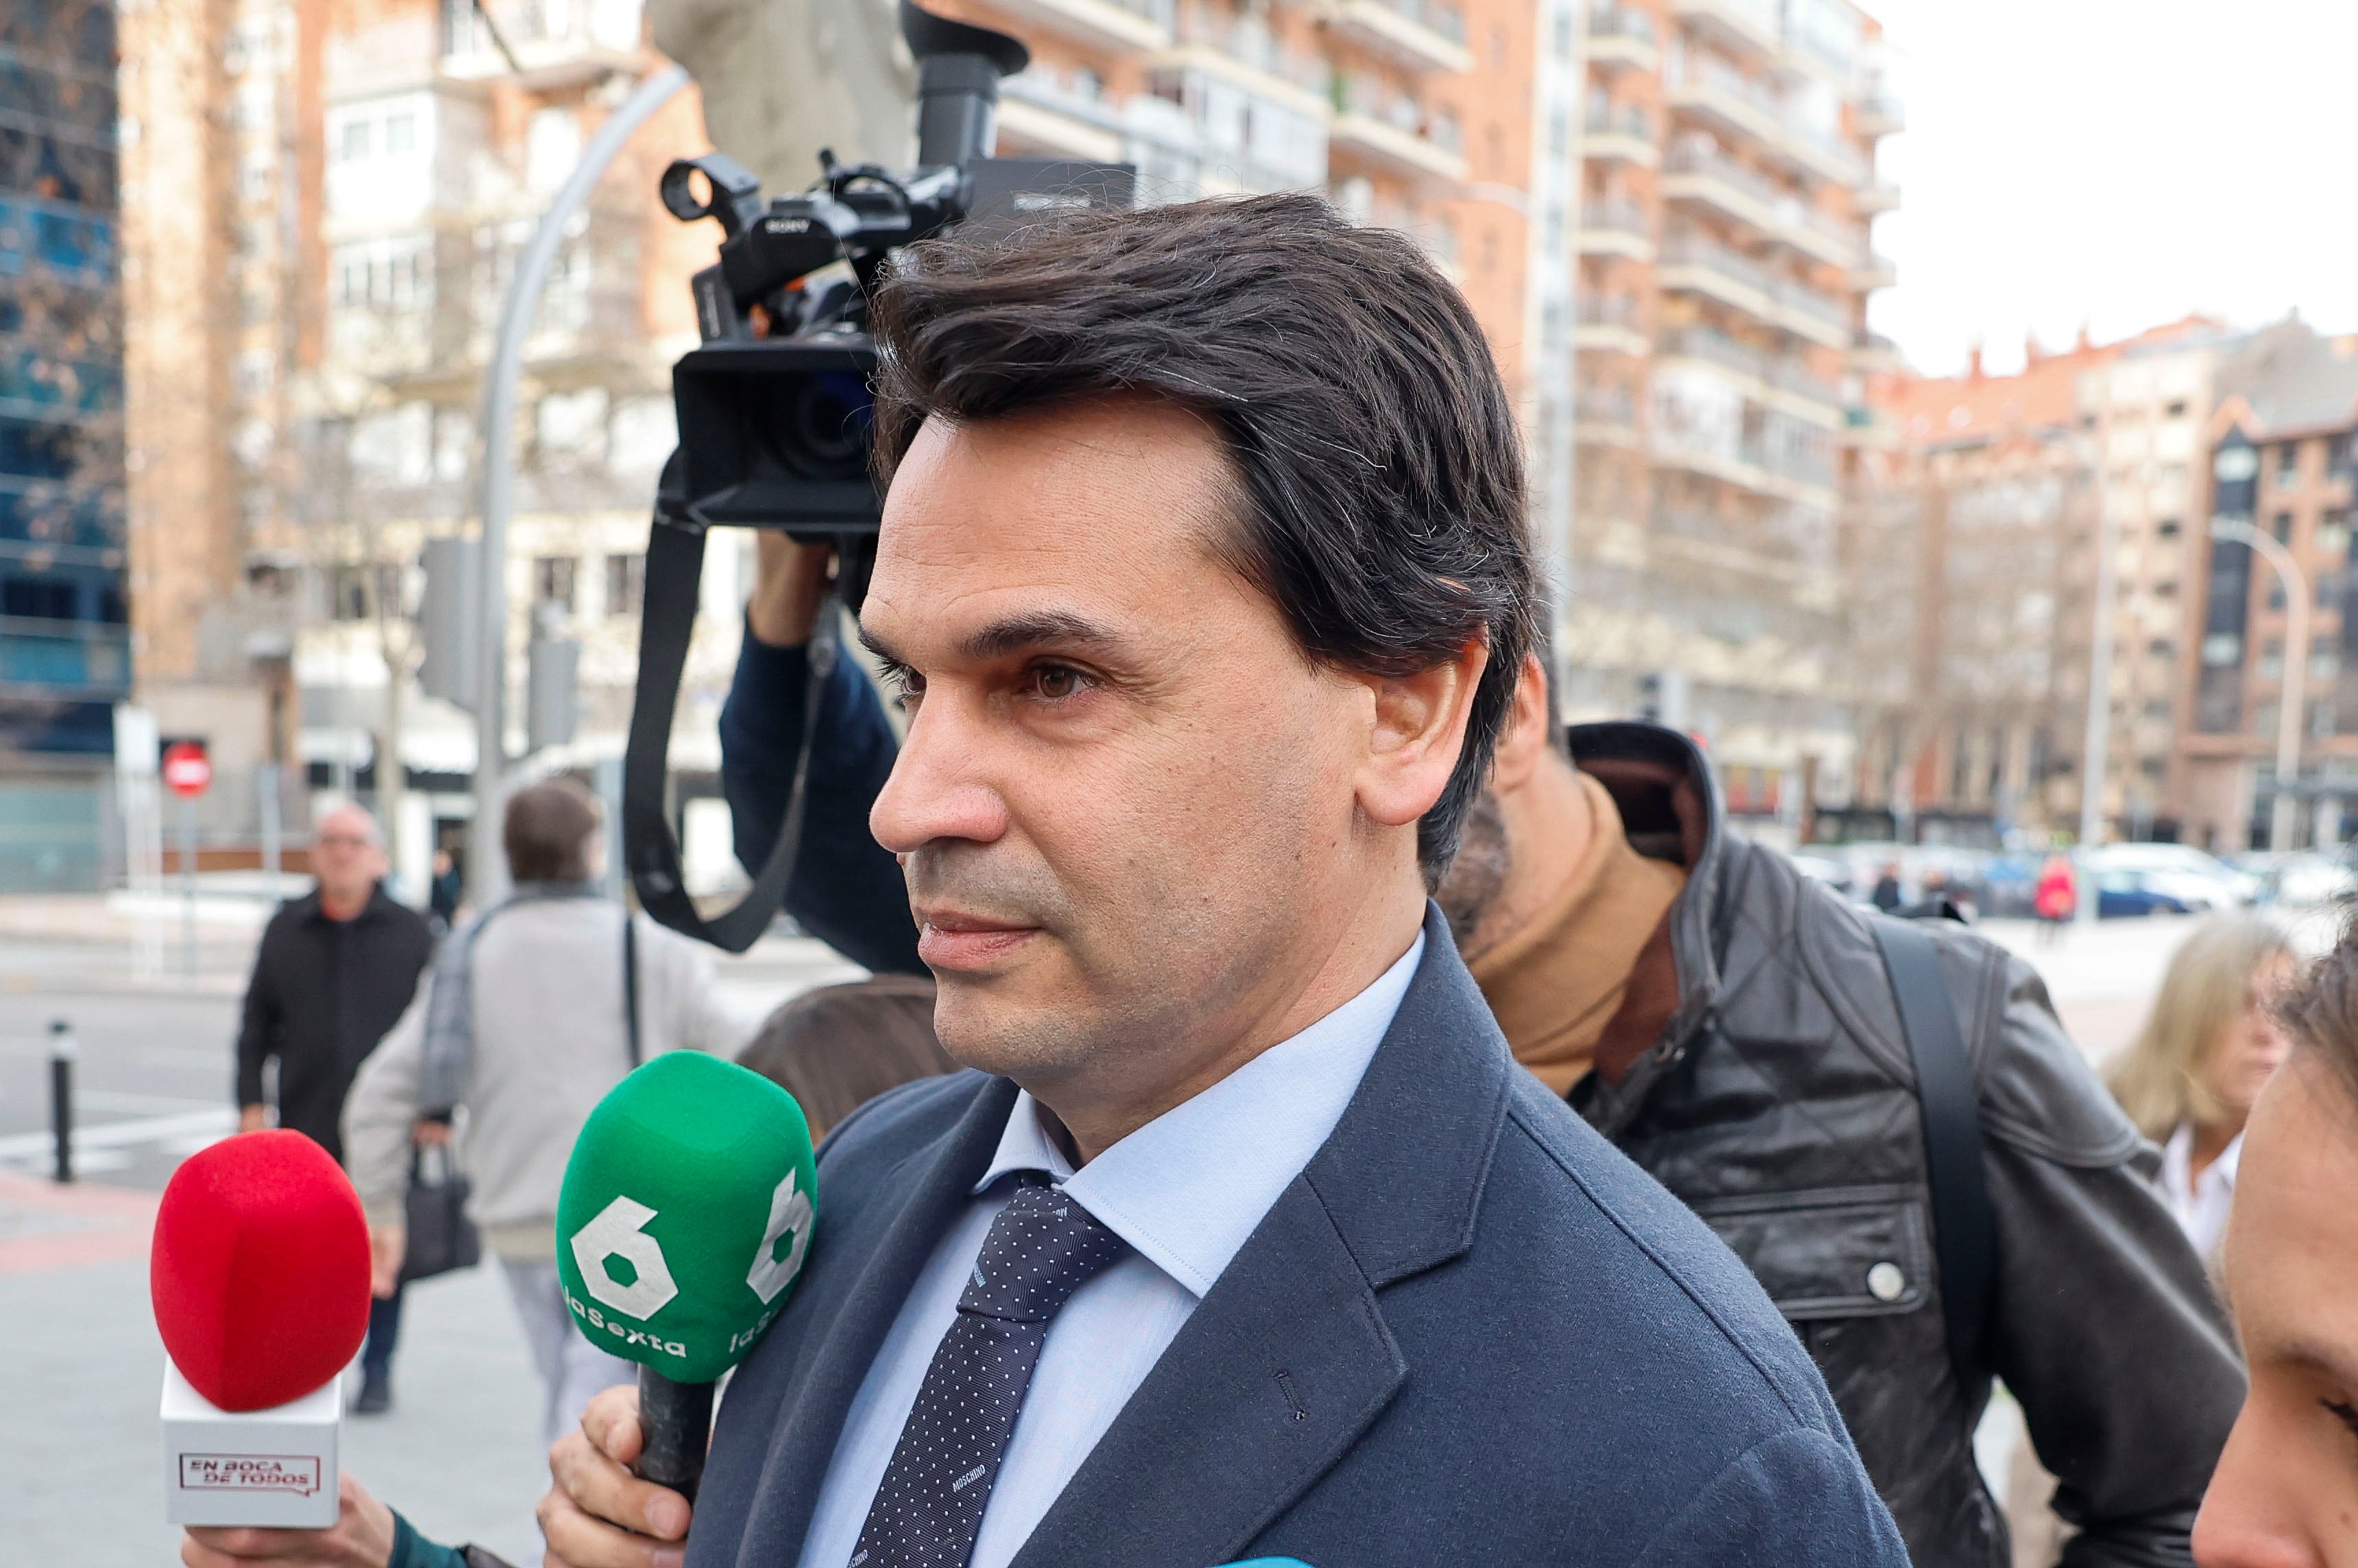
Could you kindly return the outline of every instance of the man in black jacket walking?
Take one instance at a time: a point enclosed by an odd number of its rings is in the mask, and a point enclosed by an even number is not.
[[[1556,724],[1541,659],[1533,658],[1439,902],[1519,1060],[1709,1223],[1752,1269],[1814,1357],[1919,1568],[2003,1568],[2010,1557],[2006,1522],[1980,1479],[1971,1441],[1995,1377],[2021,1402],[2038,1455],[2061,1482],[2054,1506],[2073,1529],[2066,1568],[2154,1568],[2186,1563],[2194,1513],[2243,1396],[2244,1376],[2224,1320],[2149,1178],[2158,1162],[2079,1057],[2029,966],[1954,925],[1931,931],[1977,1096],[1996,1240],[1992,1295],[1969,1370],[1950,1356],[1914,1065],[1868,916],[1799,873],[1784,857],[1726,834],[1709,767],[1685,736],[1652,724]],[[846,658],[823,691],[803,853],[786,906],[806,927],[879,971],[920,968],[892,860],[864,835],[864,816],[892,766],[894,741],[872,689]],[[721,719],[723,773],[741,860],[758,867],[775,838],[802,725],[806,640],[818,602],[826,552],[767,535],[735,685]]]
[[[242,1131],[266,1124],[265,1063],[276,1062],[278,1125],[305,1133],[341,1161],[340,1122],[344,1100],[360,1065],[407,1009],[432,949],[433,936],[424,918],[387,895],[380,884],[387,864],[377,823],[367,812],[349,805],[329,814],[319,825],[311,854],[316,890],[282,906],[265,930],[247,991],[236,1052],[236,1087]],[[399,1327],[401,1296],[397,1289],[390,1298],[373,1302],[357,1412],[379,1413],[390,1407],[389,1367]]]

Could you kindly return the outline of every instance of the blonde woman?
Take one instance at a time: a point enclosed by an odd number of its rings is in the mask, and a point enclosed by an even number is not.
[[[2251,1108],[2289,1049],[2272,1014],[2271,999],[2295,976],[2296,959],[2284,932],[2262,918],[2238,914],[2216,917],[2197,927],[2174,953],[2151,1014],[2135,1043],[2111,1065],[2106,1078],[2115,1097],[2145,1134],[2164,1146],[2162,1185],[2190,1241],[2206,1262],[2213,1259],[2228,1217],[2244,1128]]]

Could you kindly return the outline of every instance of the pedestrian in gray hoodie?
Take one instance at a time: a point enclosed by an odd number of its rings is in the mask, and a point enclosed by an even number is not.
[[[630,915],[602,893],[600,811],[596,798],[572,780],[557,779],[520,789],[507,804],[503,836],[514,892],[450,933],[406,1012],[364,1066],[344,1108],[347,1162],[370,1221],[376,1292],[389,1294],[399,1274],[406,1244],[404,1207],[415,1145],[450,1144],[472,1187],[469,1211],[503,1270],[546,1392],[543,1422],[547,1442],[572,1426],[595,1391],[634,1376],[633,1364],[607,1356],[573,1333],[556,1275],[554,1218],[563,1172],[588,1112],[642,1058],[678,1048],[732,1056],[752,1028],[720,1000],[708,951],[641,915]]]

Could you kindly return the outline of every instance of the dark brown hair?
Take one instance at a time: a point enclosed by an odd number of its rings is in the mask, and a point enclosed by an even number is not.
[[[2312,965],[2299,984],[2289,989],[2277,1003],[2277,1011],[2297,1052],[2311,1054],[2326,1065],[2358,1101],[2358,920],[2344,929],[2332,949]]]
[[[1075,216],[1022,229],[979,227],[904,251],[875,297],[874,323],[881,348],[874,451],[886,481],[927,416],[981,421],[1121,392],[1145,394],[1197,411],[1223,435],[1241,492],[1235,536],[1225,545],[1231,567],[1277,604],[1298,644],[1311,659],[1358,673],[1401,676],[1436,667],[1478,636],[1489,646],[1458,763],[1442,795],[1419,825],[1419,851],[1429,882],[1445,869],[1487,765],[1535,627],[1537,569],[1526,524],[1523,467],[1516,419],[1487,344],[1464,298],[1411,239],[1389,230],[1353,227],[1316,196],[1283,194]]]
[[[862,981],[818,988],[792,1000],[773,1012],[738,1055],[739,1063],[784,1087],[803,1108],[815,1140],[877,1094],[917,1079],[956,1072],[959,1066],[939,1044],[932,1026],[936,987],[929,977],[889,973]]]
[[[518,881],[579,881],[589,876],[585,848],[600,825],[602,814],[595,795],[571,778],[555,778],[526,786],[509,797],[503,818],[503,841],[512,878]]]

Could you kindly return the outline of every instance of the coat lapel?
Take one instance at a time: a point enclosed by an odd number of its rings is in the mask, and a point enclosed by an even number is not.
[[[1199,1568],[1237,1558],[1249,1541],[1330,1466],[1390,1403],[1407,1369],[1376,1305],[1371,1290],[1307,1181],[1296,1178],[1203,1302],[1017,1556],[1011,1568]]]
[[[1379,1307],[1380,1288],[1446,1262],[1469,1248],[1480,1195],[1503,1119],[1512,1058],[1436,911],[1428,910],[1425,954],[1393,1022],[1336,1130],[1257,1227],[1018,1554],[1011,1568],[1201,1568],[1238,1557],[1379,1419],[1410,1371]]]
[[[821,1284],[794,1342],[795,1362],[782,1373],[784,1391],[775,1403],[768,1454],[761,1470],[760,1492],[747,1520],[737,1561],[750,1568],[770,1568],[796,1562],[848,1412],[880,1347],[937,1243],[970,1199],[970,1187],[988,1166],[1015,1098],[1015,1087],[1004,1079],[989,1079],[948,1135],[917,1150],[880,1181],[902,1191],[898,1211],[885,1221],[882,1238],[862,1263],[839,1276],[815,1269],[805,1285]]]

